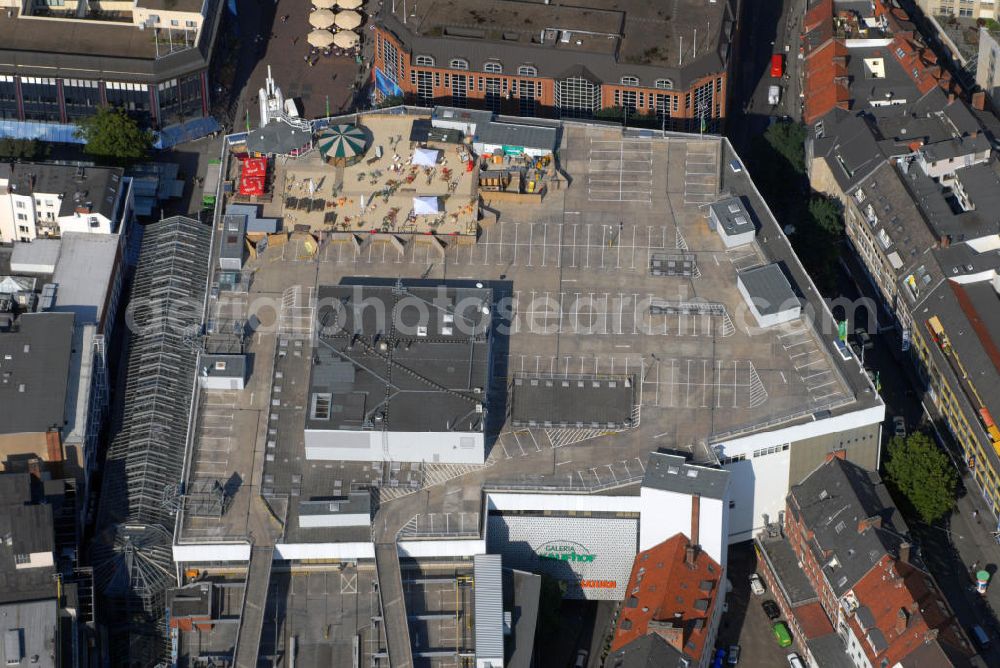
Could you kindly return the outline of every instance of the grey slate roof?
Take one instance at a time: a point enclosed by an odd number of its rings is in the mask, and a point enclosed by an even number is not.
[[[309,144],[312,139],[312,133],[293,126],[280,120],[274,120],[262,128],[258,128],[248,133],[246,143],[249,151],[266,155],[287,155],[296,150],[301,149]]]
[[[0,536],[10,536],[10,544],[0,540],[0,603],[7,603],[40,599],[55,595],[54,567],[17,568],[15,556],[43,552],[54,552],[54,527],[52,506],[44,503],[33,502],[30,474],[0,474]]]
[[[588,377],[563,378],[544,375],[518,374],[512,382],[511,421],[515,426],[551,426],[619,428],[631,425],[633,421],[633,407],[635,400],[634,376]]]
[[[737,278],[743,285],[761,315],[771,315],[784,311],[793,306],[798,306],[798,298],[784,273],[778,264],[773,263],[737,273]]]
[[[473,592],[474,602],[474,625],[476,659],[498,659],[502,662],[504,655],[501,556],[497,554],[474,555],[474,588]]]
[[[856,668],[854,663],[844,649],[844,645],[839,635],[831,633],[820,637],[806,640],[807,645],[818,665],[824,668]]]
[[[484,413],[477,412],[477,404],[486,403],[491,342],[487,334],[492,316],[481,313],[484,306],[492,307],[492,290],[446,284],[439,287],[404,285],[402,293],[383,283],[369,282],[356,285],[321,286],[318,290],[317,318],[322,330],[315,349],[310,381],[310,395],[330,393],[333,406],[329,420],[317,420],[306,414],[306,429],[361,429],[383,419],[389,431],[445,431],[450,429],[481,430]],[[420,327],[426,327],[426,336],[419,335]]]
[[[490,144],[510,145],[543,150],[551,152],[556,149],[558,130],[554,127],[549,127],[524,123],[502,122],[489,122],[477,125],[474,141]]]
[[[199,360],[199,372],[201,376],[211,377],[238,378],[246,379],[248,362],[247,357],[241,354],[202,354]],[[218,362],[224,363],[222,369],[217,366]]]
[[[12,331],[0,331],[0,404],[3,408],[3,417],[0,421],[0,434],[43,432],[53,429],[62,430],[65,421],[64,407],[69,375],[74,322],[73,313],[27,313],[18,318]]]
[[[800,514],[802,523],[815,534],[809,543],[834,592],[838,597],[853,587],[886,554],[897,557],[899,545],[906,541],[907,528],[877,473],[863,469],[852,463],[836,457],[819,467],[791,490],[789,508],[793,513]],[[870,518],[879,518],[882,526],[870,526],[859,532],[859,524]],[[837,565],[830,566],[832,557],[836,558]],[[829,556],[823,556],[828,551],[833,553]]]
[[[739,197],[731,197],[711,204],[710,207],[721,224],[727,235],[736,235],[755,230],[750,214]]]
[[[642,486],[685,494],[698,494],[702,497],[720,499],[726,499],[730,474],[728,470],[688,464],[683,456],[657,452],[651,452],[647,461]]]
[[[695,664],[693,658],[679,651],[659,635],[655,633],[650,633],[633,640],[618,650],[609,654],[604,664],[604,668],[688,668]]]
[[[112,220],[123,184],[122,179],[124,173],[122,168],[62,165],[43,163],[0,163],[0,178],[10,179],[8,187],[19,195],[36,194],[48,194],[63,195],[58,216],[70,216],[78,206],[92,205],[90,210]]]
[[[401,39],[404,48],[416,55],[433,55],[438,67],[447,67],[449,59],[459,57],[469,60],[471,71],[483,71],[483,62],[493,59],[503,64],[505,74],[516,74],[518,65],[529,64],[537,68],[539,77],[564,78],[584,67],[597,81],[618,82],[622,76],[636,76],[643,86],[653,87],[657,78],[670,78],[679,89],[701,76],[722,71],[729,56],[729,37],[734,15],[730,2],[704,3],[693,0],[683,0],[668,16],[643,0],[620,0],[612,10],[603,0],[576,0],[573,6],[516,2],[509,0],[444,0],[432,3],[417,3],[404,24],[402,4],[397,2],[394,16],[392,3],[384,3],[376,21]],[[695,29],[700,29],[697,56],[694,52],[694,41],[688,39]],[[537,39],[544,29],[555,29],[543,45]],[[560,31],[569,32],[567,42],[560,41]],[[683,54],[679,47],[681,34],[685,37]],[[672,48],[663,47],[665,39]]]
[[[811,583],[799,565],[799,559],[785,537],[774,540],[761,540],[757,543],[765,553],[775,575],[780,582],[785,591],[786,597],[792,606],[818,599],[817,594]]]

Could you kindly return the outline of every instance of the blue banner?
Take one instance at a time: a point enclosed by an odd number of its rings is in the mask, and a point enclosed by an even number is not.
[[[375,83],[377,91],[382,98],[397,96],[403,96],[403,92],[396,82],[391,79],[378,68],[375,68]]]

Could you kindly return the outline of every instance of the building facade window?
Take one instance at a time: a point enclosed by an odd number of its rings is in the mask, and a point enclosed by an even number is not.
[[[398,52],[394,45],[389,40],[382,39],[382,52],[384,67],[383,73],[394,82],[398,83],[397,73],[399,68],[399,57]]]
[[[122,108],[131,114],[144,117],[149,112],[150,100],[147,84],[116,82],[107,82],[105,86],[105,94],[109,105]]]
[[[639,81],[638,77],[632,76],[623,76],[620,81],[621,85],[628,86],[639,86]]]
[[[485,80],[485,107],[494,112],[500,112],[501,108],[501,79],[493,77],[487,77]]]
[[[416,72],[416,78],[417,94],[418,100],[422,103],[428,103],[432,102],[434,98],[432,76],[430,72]]]
[[[655,88],[663,90],[673,90],[674,86],[673,81],[670,79],[662,78],[664,79],[657,79],[655,83]]]
[[[63,95],[67,117],[71,120],[83,118],[94,115],[101,104],[101,99],[98,81],[71,79],[63,79]]]
[[[21,77],[21,93],[23,102],[24,116],[26,120],[57,122],[61,121],[58,86],[55,79],[42,77]]]
[[[451,89],[452,105],[463,108],[467,106],[467,85],[468,76],[456,74],[451,76]]]
[[[537,68],[533,66],[529,65],[522,65],[518,67],[518,75],[525,77],[537,77]]]
[[[484,72],[494,74],[498,74],[502,73],[503,69],[501,63],[494,61],[488,61],[484,63]]]
[[[431,67],[435,66],[435,60],[432,56],[426,55],[417,55],[414,60],[414,64],[418,66],[422,66]]]
[[[590,118],[600,105],[600,85],[583,77],[573,76],[556,82],[555,89],[555,105],[561,116],[572,118]]]
[[[469,70],[469,65],[468,61],[462,58],[454,58],[449,61],[449,66],[451,69],[462,70]]]
[[[14,77],[9,75],[0,75],[0,119],[18,119],[18,104],[17,87]]]

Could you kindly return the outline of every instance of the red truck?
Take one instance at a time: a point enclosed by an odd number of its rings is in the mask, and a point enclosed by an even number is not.
[[[784,54],[772,54],[770,73],[772,78],[781,78],[784,72]]]

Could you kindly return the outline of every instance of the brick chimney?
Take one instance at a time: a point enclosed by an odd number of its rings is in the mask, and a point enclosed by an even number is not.
[[[904,563],[910,563],[910,558],[911,546],[909,542],[904,542],[900,544],[898,550],[899,552],[898,556],[898,560]]]
[[[691,505],[691,517],[690,540],[691,544],[696,545],[700,545],[700,495],[696,494],[692,496]]]
[[[690,568],[694,568],[697,554],[697,546],[689,542],[685,549],[685,564]]]
[[[985,107],[985,98],[986,100],[985,92],[980,91],[973,94],[971,98],[971,106],[976,109],[982,111]]]

